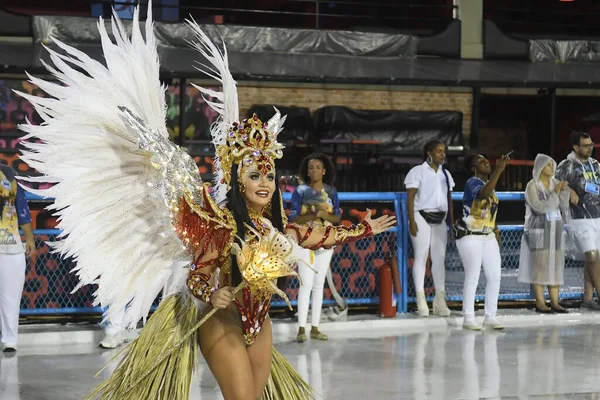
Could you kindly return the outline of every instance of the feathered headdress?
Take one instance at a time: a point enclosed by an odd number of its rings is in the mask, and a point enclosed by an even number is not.
[[[229,69],[227,52],[223,43],[223,53],[214,45],[210,39],[193,20],[188,20],[187,23],[194,33],[197,41],[190,44],[208,61],[208,64],[201,64],[195,68],[221,83],[223,90],[220,92],[194,85],[202,94],[207,104],[219,114],[219,119],[211,126],[212,141],[216,150],[214,162],[214,189],[212,194],[215,201],[220,205],[224,202],[231,183],[231,179],[239,179],[231,176],[232,164],[240,164],[239,173],[244,168],[254,166],[260,171],[265,173],[274,169],[274,161],[283,157],[282,149],[285,147],[276,140],[283,127],[286,117],[281,117],[280,112],[275,108],[276,113],[268,122],[264,123],[255,115],[251,118],[240,121],[238,99],[236,84]],[[206,97],[213,97],[218,101],[211,101]]]

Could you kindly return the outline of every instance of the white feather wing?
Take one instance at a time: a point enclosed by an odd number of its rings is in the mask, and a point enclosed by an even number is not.
[[[116,16],[111,21],[115,44],[110,39],[100,19],[99,24],[106,67],[76,49],[57,41],[62,53],[49,50],[53,66],[46,66],[62,84],[54,83],[30,76],[30,81],[52,96],[45,98],[19,93],[31,102],[45,122],[39,126],[25,125],[20,128],[29,134],[25,137],[38,139],[37,143],[30,142],[22,156],[23,160],[44,175],[31,181],[57,183],[51,188],[33,192],[56,200],[51,207],[59,217],[58,228],[63,231],[56,249],[66,256],[73,256],[77,262],[75,270],[82,285],[98,284],[94,302],[115,312],[126,307],[124,325],[133,326],[147,314],[154,300],[170,279],[182,290],[190,257],[174,232],[171,213],[185,190],[196,198],[200,198],[201,180],[193,160],[183,151],[170,142],[165,126],[166,110],[164,90],[159,81],[159,64],[151,17],[150,6],[143,38],[139,25],[139,9],[135,10],[131,39]]]

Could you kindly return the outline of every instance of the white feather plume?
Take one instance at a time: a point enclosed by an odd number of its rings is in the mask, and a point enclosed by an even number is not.
[[[225,139],[229,129],[234,122],[239,122],[239,109],[236,82],[233,78],[229,69],[228,55],[224,43],[222,52],[216,47],[210,39],[201,29],[194,20],[187,20],[186,22],[193,32],[197,40],[189,44],[207,60],[209,65],[198,62],[197,69],[222,84],[222,93],[192,84],[196,88],[202,93],[204,99],[211,108],[220,115],[211,128],[212,140],[215,147],[226,143]],[[225,204],[228,187],[222,181],[224,175],[220,163],[219,157],[215,153],[214,162],[214,189],[211,194],[216,203],[220,205]],[[218,101],[213,101],[209,99],[214,98]]]
[[[111,41],[101,18],[98,24],[106,67],[80,51],[59,41],[55,41],[62,53],[48,49],[53,66],[46,66],[63,85],[29,76],[30,81],[52,97],[44,98],[18,93],[31,102],[44,121],[39,127],[29,124],[21,126],[29,138],[39,139],[37,143],[29,142],[21,158],[44,175],[30,180],[57,184],[49,189],[30,191],[55,200],[51,208],[59,218],[58,228],[63,231],[56,250],[75,259],[80,285],[99,284],[95,295],[95,305],[109,306],[108,318],[112,313],[126,308],[124,325],[132,327],[147,314],[154,300],[169,280],[177,280],[176,287],[182,289],[190,257],[173,232],[168,205],[169,195],[182,190],[179,180],[182,176],[197,189],[201,183],[200,177],[190,157],[170,142],[165,124],[166,115],[165,90],[159,80],[159,63],[149,3],[144,40],[139,25],[139,7],[134,12],[131,40],[115,13],[112,20],[112,29],[116,44]]]
[[[234,122],[240,122],[237,85],[230,71],[227,50],[224,42],[222,51],[217,47],[194,20],[185,21],[195,34],[196,41],[189,43],[209,64],[198,63],[197,69],[222,84],[222,93],[193,84],[192,85],[200,91],[208,105],[220,115],[211,127],[212,141],[215,147],[226,143],[226,136]],[[212,196],[217,204],[222,205],[226,202],[226,196],[228,189],[227,185],[222,182],[224,174],[217,153],[214,159],[214,182]],[[286,116],[282,117],[279,111],[275,108],[276,114],[267,122],[268,130],[274,133],[276,137],[282,131]],[[215,98],[216,101],[209,100]]]
[[[275,107],[273,107],[275,111],[275,115],[269,119],[269,120],[267,124],[268,128],[269,131],[273,132],[273,133],[276,139],[277,138],[279,134],[283,129],[283,126],[287,118],[287,115],[286,115],[282,117],[280,111]]]

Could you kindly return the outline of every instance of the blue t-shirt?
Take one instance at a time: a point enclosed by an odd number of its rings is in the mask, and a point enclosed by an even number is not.
[[[304,184],[298,186],[292,195],[291,202],[291,210],[288,218],[292,223],[299,215],[306,215],[312,212],[315,213],[321,208],[332,214],[340,216],[342,213],[339,204],[339,200],[337,190],[333,186],[325,184],[323,191],[318,191]],[[314,221],[310,224],[319,226],[330,225],[328,221],[319,219]]]
[[[498,199],[495,192],[492,192],[492,196],[487,199],[477,199],[481,190],[485,185],[484,181],[476,177],[472,177],[467,182],[464,190],[463,199],[463,218],[469,230],[475,232],[490,233],[494,231],[498,205]]]

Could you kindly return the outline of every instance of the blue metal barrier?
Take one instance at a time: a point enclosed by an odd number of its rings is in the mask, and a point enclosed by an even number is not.
[[[28,315],[74,313],[101,313],[101,307],[91,307],[94,287],[86,287],[74,294],[70,293],[77,283],[75,275],[68,272],[75,266],[70,260],[63,260],[56,254],[49,252],[45,242],[56,241],[59,230],[35,230],[38,249],[34,258],[29,263],[21,310],[21,315]],[[400,260],[405,258],[402,231],[402,227],[397,227],[376,237],[366,238],[351,244],[340,246],[336,249],[331,265],[336,288],[350,305],[369,305],[378,304],[378,269],[392,253]],[[401,193],[339,193],[341,203],[360,202],[360,209],[364,211],[364,203],[368,203],[377,215],[386,210],[402,216],[404,208]],[[290,283],[287,293],[295,306],[299,282],[294,278]],[[33,202],[47,202],[52,200],[26,193],[27,200]],[[399,310],[406,309],[402,297],[397,296]],[[357,222],[358,218],[348,211],[343,219],[351,219]],[[325,304],[333,304],[330,293],[326,290]],[[273,306],[285,306],[284,301],[274,298]],[[292,195],[286,192],[284,199],[288,202]]]
[[[360,210],[364,210],[367,206],[381,212],[385,210],[396,213],[398,223],[396,228],[373,238],[367,238],[352,244],[347,244],[337,249],[331,263],[337,290],[352,305],[375,305],[379,303],[378,290],[378,269],[388,255],[396,253],[403,292],[397,296],[398,312],[407,312],[407,305],[415,301],[415,296],[411,270],[412,244],[409,239],[406,200],[406,193],[366,193],[339,193],[340,201],[346,212],[352,208],[350,204],[360,202]],[[100,313],[102,308],[91,306],[93,288],[83,289],[85,293],[74,296],[69,294],[76,283],[76,277],[68,272],[73,266],[71,261],[62,259],[45,248],[45,241],[55,241],[60,231],[52,229],[35,230],[39,248],[37,259],[28,266],[28,277],[22,303],[21,315],[76,313]],[[503,266],[500,300],[526,300],[533,299],[528,285],[517,283],[518,257],[523,225],[500,225],[503,242],[501,250]],[[449,301],[462,301],[463,268],[454,243],[450,241],[446,255],[446,291]],[[565,284],[562,288],[561,298],[580,298],[583,290],[582,264],[568,260],[565,269]],[[523,192],[498,192],[500,202],[524,201]],[[298,281],[292,281],[288,293],[294,305],[297,294]],[[27,200],[37,202],[51,200],[27,193]],[[433,293],[433,281],[426,277],[426,292]],[[478,290],[477,300],[483,300],[484,277]],[[454,201],[462,200],[462,192],[451,193]],[[284,306],[284,301],[275,300],[273,306]],[[282,197],[288,202],[292,195],[286,192]],[[32,294],[36,290],[45,291],[37,297]],[[334,303],[327,294],[325,304]],[[357,220],[357,211],[348,217]]]
[[[523,225],[499,225],[502,239],[501,253],[502,259],[502,276],[499,300],[509,301],[528,300],[534,300],[530,285],[518,282],[518,272],[521,241],[523,230]],[[449,301],[462,301],[462,291],[464,279],[464,270],[454,241],[450,241],[447,246],[445,263],[446,275],[446,296]],[[566,258],[565,263],[565,281],[561,288],[561,299],[574,299],[582,297],[583,289],[583,263]],[[416,302],[414,285],[410,268],[403,269],[404,277],[408,282],[407,289],[402,293],[405,298],[404,304]],[[498,199],[501,203],[501,207],[506,207],[501,202],[511,202],[524,201],[524,192],[497,192]],[[477,290],[476,301],[484,301],[485,277],[482,272]],[[429,300],[433,299],[431,295],[434,291],[432,276],[426,276],[425,290]],[[408,241],[405,245],[409,260],[413,257],[412,242]],[[462,201],[463,192],[452,193],[452,200],[457,201]],[[407,223],[407,215],[402,215],[403,220]],[[524,205],[520,205],[523,210],[523,216],[525,210]]]
[[[402,228],[398,226],[389,231],[371,238],[366,238],[354,243],[337,247],[331,262],[331,267],[337,291],[345,298],[347,304],[354,305],[373,305],[379,303],[378,288],[379,276],[378,269],[391,252],[400,260],[404,258],[402,239]],[[375,213],[378,209],[383,208],[397,215],[403,215],[402,200],[403,194],[390,192],[354,192],[354,193],[338,193],[340,202],[345,204],[342,208],[346,210],[344,218],[351,217],[348,213],[348,203],[357,202],[362,203],[360,209],[365,210],[364,203],[368,203]],[[296,297],[299,284],[298,279],[292,279],[287,293],[291,300],[292,305],[296,305]],[[324,305],[335,304],[326,289]],[[398,309],[405,309],[402,296],[397,295]],[[284,306],[285,302],[279,299],[275,299],[272,306]],[[283,193],[284,202],[291,200],[291,193]],[[365,251],[369,251],[368,257],[361,256]],[[359,222],[353,216],[354,222]]]

